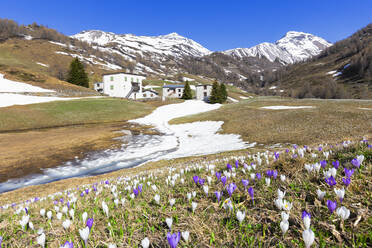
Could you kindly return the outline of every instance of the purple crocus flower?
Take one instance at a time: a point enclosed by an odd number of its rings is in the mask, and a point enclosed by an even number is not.
[[[242,179],[242,181],[241,181],[244,187],[246,188],[248,186],[249,182],[250,181],[246,179]]]
[[[351,181],[350,177],[345,177],[347,178],[342,178],[342,180],[345,186],[348,187],[351,182]]]
[[[204,185],[205,181],[205,179],[199,178],[199,183],[202,187]]]
[[[337,207],[337,201],[327,200],[327,206],[329,210],[331,213],[332,214]]]
[[[138,187],[139,192],[142,193],[143,185],[141,183]]]
[[[354,166],[358,168],[359,168],[361,164],[359,160],[355,158],[351,161],[351,162],[353,166]]]
[[[330,185],[331,186],[333,186],[337,184],[335,178],[333,176],[329,176],[331,177],[325,179],[326,183]]]
[[[37,197],[35,197],[34,202],[40,201],[39,200],[39,198]]]
[[[320,163],[321,167],[324,169],[327,165],[327,161],[325,160],[321,160]]]
[[[61,197],[59,201],[61,201],[59,202],[63,204],[64,203],[64,199],[62,198]]]
[[[133,191],[134,195],[137,197],[139,193],[139,190],[136,188],[134,188]]]
[[[338,160],[334,161],[333,160],[332,164],[335,169],[338,169],[340,164]]]
[[[109,180],[107,180],[106,179],[105,184],[109,184]]]
[[[25,211],[28,216],[28,210],[29,209],[25,208]]]
[[[298,147],[295,143],[293,146],[294,149],[297,149]]]
[[[0,236],[0,248],[2,247],[2,244],[3,238],[4,237]]]
[[[237,187],[236,184],[232,183],[230,183],[227,187],[227,191],[230,196],[230,198]]]
[[[318,151],[322,151],[323,149],[320,145],[318,148]]]
[[[73,247],[73,242],[66,241],[63,246],[65,248],[73,248],[74,246]]]
[[[97,191],[97,187],[93,185],[93,191],[96,192]]]
[[[287,153],[289,153],[289,149],[288,148],[284,151]]]
[[[249,187],[248,190],[248,192],[252,200],[253,202],[254,200],[254,189],[251,187]]]
[[[84,192],[81,192],[80,196],[83,197],[84,196]]]
[[[215,195],[218,201],[219,203],[220,201],[220,199],[223,194],[223,192],[215,191]]]
[[[89,228],[89,230],[91,230],[94,220],[93,218],[88,218],[86,224],[86,226],[90,227]]]
[[[276,160],[280,159],[279,158],[279,153],[277,152],[274,153],[275,159]]]
[[[272,177],[273,175],[273,171],[272,170],[268,170],[267,172],[266,170],[266,174],[268,177]]]
[[[344,168],[344,172],[346,177],[350,178],[353,174],[354,173],[354,169],[348,170],[350,169]]]
[[[88,194],[89,193],[89,189],[87,189],[89,188],[85,189],[85,193]]]
[[[180,236],[181,236],[180,232],[172,234],[169,232],[168,231],[167,238],[168,242],[170,246],[170,248],[176,248],[178,244],[178,243],[180,240]]]
[[[235,162],[235,167],[238,168],[239,166],[239,161],[237,159]]]
[[[292,158],[296,159],[298,156],[297,154],[293,154]]]
[[[222,176],[224,177],[221,177],[221,183],[222,181],[224,188],[227,181],[227,177],[226,176]]]
[[[227,166],[227,170],[232,170],[232,166],[228,163]]]
[[[70,202],[68,200],[67,204],[68,210],[70,207]]]
[[[273,178],[276,179],[278,175],[277,169],[276,171],[275,169],[272,173]]]
[[[261,180],[262,177],[260,173],[256,173],[256,176],[257,180]]]
[[[311,220],[311,214],[305,210],[302,212],[302,219],[306,218],[304,217],[309,217]]]
[[[198,185],[199,179],[199,177],[195,175],[194,177],[193,175],[193,179],[196,185]]]
[[[216,172],[215,174],[218,180],[222,179],[221,178],[221,173],[220,172]]]
[[[59,203],[56,199],[54,202],[54,205],[57,205]]]

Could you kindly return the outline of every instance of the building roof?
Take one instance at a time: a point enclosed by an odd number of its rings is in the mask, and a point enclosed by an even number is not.
[[[200,84],[196,85],[196,87],[207,86],[212,86],[210,87],[214,86],[210,84]]]
[[[172,89],[177,88],[184,88],[184,85],[164,85],[163,88],[174,88]]]
[[[158,95],[159,93],[155,91],[150,89],[145,89],[147,90],[143,90],[143,92],[151,92]]]
[[[122,74],[135,76],[139,76],[146,77],[143,75],[130,73],[122,72],[117,72],[113,73],[106,73],[102,74],[102,76],[111,75]]]

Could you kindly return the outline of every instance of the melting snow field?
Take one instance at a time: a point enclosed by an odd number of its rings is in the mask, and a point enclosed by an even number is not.
[[[280,110],[295,109],[303,109],[316,108],[313,106],[290,106],[278,105],[276,106],[269,106],[261,107],[263,109]]]
[[[33,86],[29,84],[18,82],[6,79],[5,79],[3,74],[0,74],[0,92],[12,93],[16,93],[35,92],[55,92],[52,90],[44,89],[39,87]]]
[[[41,184],[73,177],[96,175],[117,170],[141,165],[149,161],[155,161],[163,159],[169,159],[197,155],[210,154],[225,151],[242,149],[254,146],[256,143],[247,144],[241,140],[240,135],[228,134],[217,134],[223,123],[211,121],[190,123],[175,125],[169,125],[168,121],[174,118],[195,114],[212,110],[217,109],[222,105],[216,104],[208,104],[202,101],[191,100],[176,104],[172,104],[159,107],[151,114],[143,118],[133,120],[130,122],[148,125],[152,125],[164,135],[131,135],[122,137],[129,143],[124,144],[121,149],[109,150],[88,155],[85,159],[81,160],[70,161],[59,167],[46,169],[40,174],[32,175],[17,179],[12,179],[0,184],[0,193],[27,186]]]

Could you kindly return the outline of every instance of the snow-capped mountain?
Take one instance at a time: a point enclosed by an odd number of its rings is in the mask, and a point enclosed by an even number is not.
[[[171,56],[177,58],[188,56],[200,57],[211,53],[212,52],[198,43],[192,40],[175,33],[171,33],[166,35],[154,36],[138,36],[131,34],[117,34],[96,30],[92,30],[79,33],[70,37],[87,42],[91,44],[96,44],[101,47],[112,48],[124,54],[129,58],[134,58],[136,54],[147,57],[151,57],[152,59],[161,61],[165,57]]]
[[[225,51],[223,53],[239,58],[250,57],[264,57],[273,62],[276,58],[283,63],[288,64],[304,60],[313,56],[317,55],[326,48],[333,45],[322,38],[317,36],[307,33],[292,31],[288,31],[284,37],[274,43],[265,42],[250,48],[238,48]]]

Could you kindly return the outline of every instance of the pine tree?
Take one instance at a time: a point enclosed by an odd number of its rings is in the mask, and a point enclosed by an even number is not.
[[[188,81],[186,81],[183,94],[181,98],[187,100],[192,99],[192,92]]]
[[[220,101],[220,95],[219,91],[220,93],[219,85],[217,81],[216,80],[213,84],[211,94],[209,98],[209,102],[213,104],[215,103],[219,103]]]
[[[84,68],[83,64],[80,62],[78,58],[76,58],[71,62],[70,67],[70,71],[69,69],[67,81],[70,83],[88,88],[89,86],[89,80]]]
[[[226,101],[228,96],[225,84],[223,83],[221,83],[220,86],[219,95],[220,93],[220,101],[221,99],[220,103],[222,103]]]

